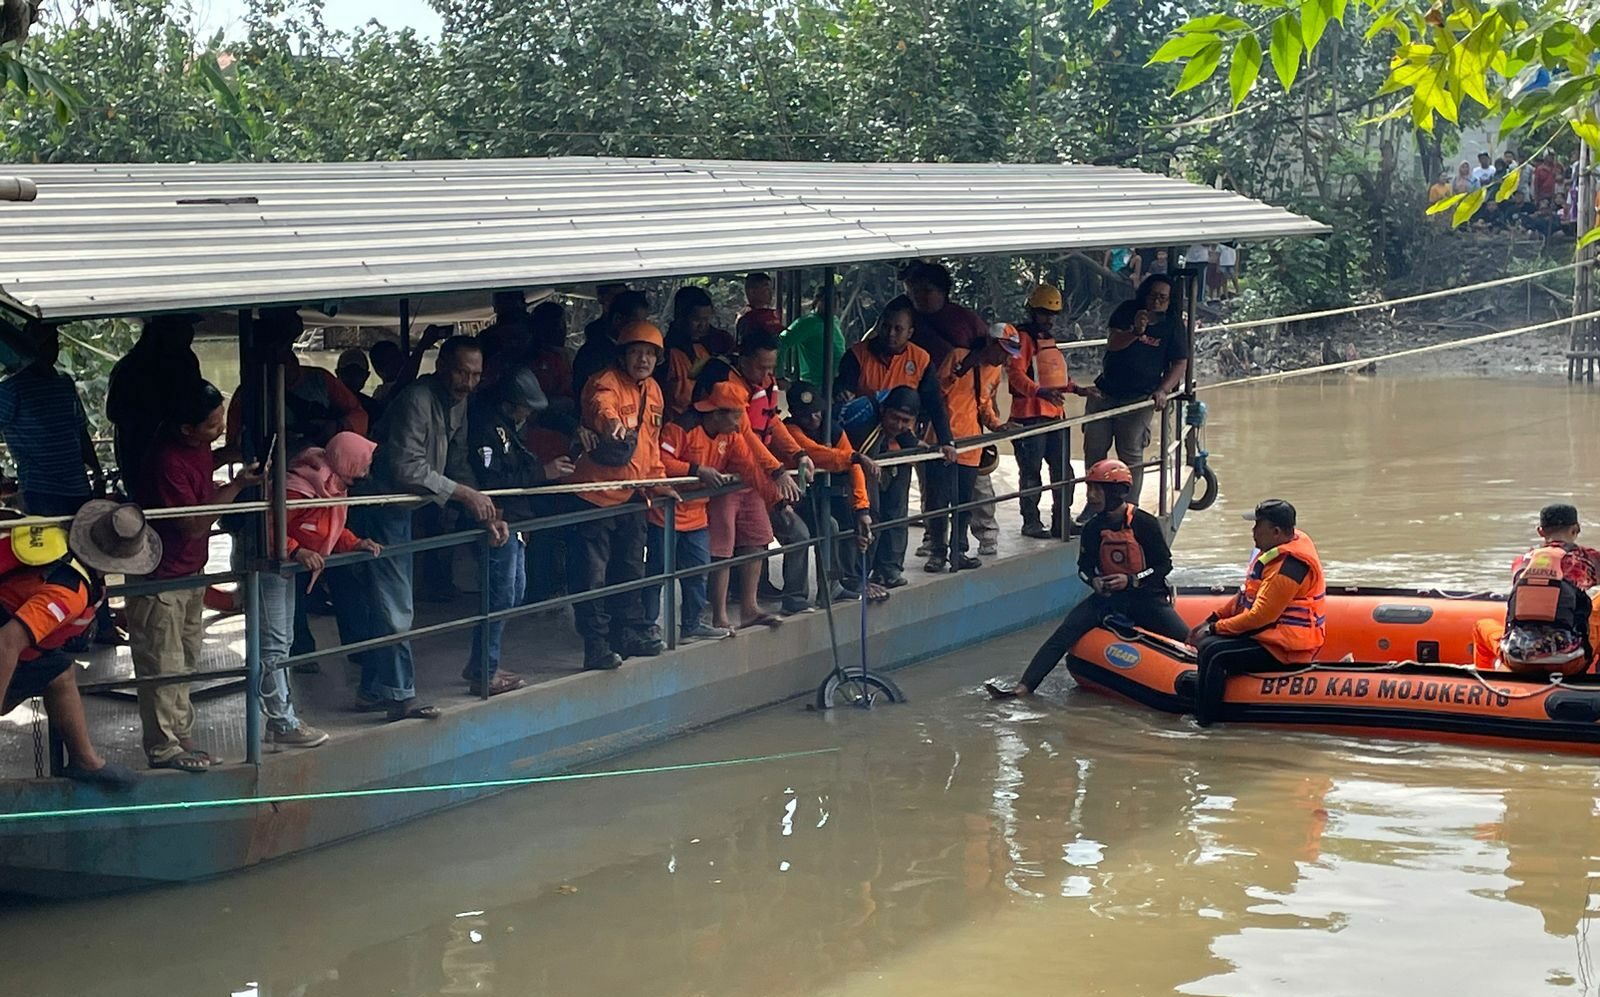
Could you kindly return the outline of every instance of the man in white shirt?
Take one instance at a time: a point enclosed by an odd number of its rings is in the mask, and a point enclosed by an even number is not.
[[[1220,270],[1220,277],[1224,298],[1238,294],[1238,286],[1236,273],[1238,249],[1233,243],[1220,243],[1218,250],[1218,266]]]
[[[1478,154],[1478,166],[1471,171],[1472,190],[1477,190],[1491,183],[1495,176],[1495,170],[1489,153],[1485,151]]]

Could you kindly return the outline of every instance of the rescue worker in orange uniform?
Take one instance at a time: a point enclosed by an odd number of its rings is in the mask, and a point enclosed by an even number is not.
[[[1241,591],[1189,635],[1189,643],[1198,646],[1198,685],[1194,718],[1202,726],[1208,726],[1218,718],[1229,673],[1282,670],[1311,663],[1325,639],[1325,581],[1320,559],[1311,538],[1297,529],[1297,512],[1290,502],[1269,498],[1244,517],[1254,521],[1252,538],[1258,553],[1252,558]]]
[[[689,410],[693,398],[695,383],[701,371],[713,357],[730,352],[734,349],[733,336],[715,327],[715,309],[709,294],[702,288],[689,284],[679,289],[673,297],[673,318],[665,333],[666,361],[655,374],[662,388],[668,416],[675,419]]]
[[[777,492],[766,472],[757,464],[740,430],[749,401],[748,393],[730,381],[719,382],[688,411],[664,427],[660,445],[666,473],[672,477],[697,477],[706,488],[717,488],[732,482],[731,473],[750,486],[768,506],[778,503]],[[708,509],[711,499],[687,497],[675,512],[675,539],[665,537],[665,512],[657,506],[649,511],[648,572],[659,576],[664,570],[664,544],[674,542],[676,567],[683,569],[710,565],[712,557],[723,559],[733,556],[733,535],[718,538],[724,546],[712,542]],[[733,636],[726,608],[726,571],[718,599],[710,604],[711,622],[702,618],[707,603],[707,573],[681,578],[681,636],[686,640],[713,640]],[[660,613],[661,591],[659,587],[644,590],[645,617],[653,622]]]
[[[1080,578],[1090,586],[1092,593],[1077,604],[1035,654],[1020,680],[1008,687],[991,682],[985,685],[992,698],[1013,698],[1030,694],[1086,634],[1101,624],[1108,615],[1117,614],[1144,629],[1180,641],[1189,630],[1173,606],[1173,594],[1167,580],[1174,563],[1161,521],[1129,502],[1132,474],[1123,462],[1109,458],[1092,466],[1085,475],[1090,498],[1103,510],[1087,522],[1083,532],[1078,565]]]
[[[585,449],[570,479],[573,483],[640,480],[666,477],[660,447],[664,408],[661,390],[653,376],[665,350],[661,329],[646,321],[636,321],[619,330],[614,363],[588,379],[581,395],[582,426],[577,433]],[[674,489],[625,486],[565,495],[560,511],[632,505],[630,513],[581,523],[571,529],[580,543],[568,555],[568,588],[572,595],[645,577],[646,495],[678,499]],[[615,669],[624,656],[653,656],[665,649],[656,626],[645,618],[640,590],[574,605],[575,624],[585,643],[584,669]]]
[[[846,351],[836,378],[837,390],[845,397],[866,396],[904,386],[915,390],[920,400],[921,422],[932,426],[935,439],[944,450],[947,461],[955,461],[951,431],[935,366],[929,352],[911,342],[916,326],[916,312],[910,298],[900,295],[885,306],[872,333]]]
[[[1481,671],[1494,669],[1498,660],[1511,672],[1535,675],[1575,675],[1586,671],[1595,654],[1595,620],[1588,591],[1600,584],[1600,551],[1576,543],[1581,530],[1576,507],[1561,503],[1548,505],[1541,510],[1538,531],[1543,543],[1518,558],[1512,568],[1512,588],[1505,620],[1481,619],[1474,629],[1474,663]]]
[[[1031,292],[1027,302],[1029,321],[1016,326],[1005,326],[1007,338],[1015,338],[1017,349],[1008,364],[1008,379],[1012,398],[1011,419],[1026,427],[1064,418],[1063,399],[1069,394],[1091,397],[1098,390],[1079,386],[1072,381],[1065,355],[1058,346],[1053,328],[1064,306],[1059,289],[1044,283]],[[1062,528],[1075,532],[1069,512],[1074,496],[1073,473],[1070,461],[1070,435],[1066,428],[1014,441],[1021,490],[1040,487],[1044,465],[1048,465],[1052,486],[1065,483],[1065,489],[1053,492],[1050,526],[1045,527],[1041,515],[1042,492],[1022,497],[1019,502],[1023,517],[1022,536],[1034,538],[1063,537]]]
[[[939,365],[938,376],[953,436],[962,439],[1001,429],[1004,424],[994,405],[1009,351],[1004,341],[985,336],[973,340],[971,348],[953,347]],[[974,449],[958,453],[955,463],[931,462],[926,465],[927,507],[929,513],[974,502],[982,450]],[[928,556],[923,570],[933,573],[974,569],[982,565],[977,557],[969,555],[969,525],[974,510],[965,508],[951,516],[933,517],[928,522]]]
[[[56,525],[14,530],[0,542],[0,717],[34,696],[42,697],[47,714],[65,742],[68,763],[62,776],[112,789],[129,789],[140,778],[125,766],[99,756],[91,740],[70,656],[63,649],[69,640],[85,632],[93,622],[96,608],[105,598],[105,574],[144,575],[154,570],[162,558],[162,544],[137,505],[94,499],[81,508],[66,531]]]

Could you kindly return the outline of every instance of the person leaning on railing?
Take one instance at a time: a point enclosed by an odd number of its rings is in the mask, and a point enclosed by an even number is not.
[[[803,447],[818,469],[837,474],[826,489],[814,483],[800,508],[813,535],[823,535],[823,516],[832,516],[835,537],[830,573],[833,584],[829,599],[861,598],[861,558],[865,556],[873,537],[872,501],[868,487],[877,488],[880,472],[877,464],[864,454],[856,452],[843,428],[836,427],[837,439],[832,448],[822,443],[825,402],[816,386],[802,380],[791,384],[786,395],[790,416],[784,421],[793,439]],[[887,598],[887,591],[879,586],[867,586],[874,599]]]
[[[1182,325],[1172,303],[1173,285],[1171,278],[1158,273],[1145,279],[1134,300],[1119,305],[1108,320],[1109,332],[1103,370],[1095,383],[1103,398],[1090,398],[1084,413],[1088,415],[1141,402],[1153,402],[1159,409],[1183,381],[1188,362],[1188,350]],[[1084,424],[1085,460],[1092,464],[1104,460],[1114,443],[1118,458],[1128,465],[1132,474],[1130,499],[1136,506],[1140,495],[1145,451],[1151,440],[1152,408],[1148,407]],[[1085,518],[1095,510],[1085,510]]]
[[[564,455],[545,462],[530,452],[522,440],[529,418],[545,410],[549,404],[535,373],[526,366],[509,371],[492,389],[486,389],[469,405],[468,442],[472,469],[477,485],[485,490],[522,489],[562,479],[573,472],[573,462]],[[522,687],[523,677],[499,668],[505,621],[489,622],[474,632],[471,656],[462,674],[473,695],[489,694],[495,695]],[[522,603],[526,587],[526,562],[524,541],[514,533],[505,544],[488,550],[488,609],[494,613]],[[499,497],[498,504],[508,522],[526,521],[537,515],[531,496]]]
[[[855,450],[875,462],[899,450],[916,448],[921,445],[914,430],[921,413],[920,395],[914,388],[902,385],[889,390],[853,400],[841,413],[841,422]],[[875,600],[880,594],[869,586],[875,583],[886,597],[888,590],[909,584],[904,577],[904,564],[907,547],[908,526],[901,524],[876,528],[867,557],[870,571],[868,597]],[[880,469],[876,489],[868,489],[873,501],[873,521],[881,524],[907,517],[909,509],[909,491],[912,474],[911,464]]]
[[[192,396],[176,403],[169,423],[145,458],[145,467],[134,495],[146,509],[222,505],[233,502],[242,490],[258,485],[263,479],[258,465],[245,466],[226,485],[215,485],[213,445],[223,434],[225,422],[223,397],[215,386],[201,380]],[[194,674],[203,652],[204,585],[127,597],[131,652],[136,676],[143,678]],[[138,696],[144,747],[151,767],[203,773],[212,765],[212,757],[194,742],[195,714],[187,681],[138,688]],[[152,581],[180,579],[204,572],[209,556],[210,533],[218,518],[214,512],[185,517],[155,520],[155,529],[162,542],[162,557],[148,577]]]
[[[378,445],[369,488],[377,493],[397,492],[426,498],[438,507],[454,502],[491,531],[491,544],[505,544],[509,533],[493,501],[467,483],[472,481],[466,446],[468,401],[481,379],[483,357],[475,339],[457,335],[445,340],[439,351],[435,373],[420,377],[390,399],[375,434]],[[347,581],[363,594],[342,620],[341,635],[348,643],[390,637],[411,630],[414,613],[412,554],[405,554],[349,564]],[[362,670],[358,708],[386,714],[390,720],[439,718],[438,707],[418,704],[410,642],[404,641],[355,653]],[[405,504],[372,504],[353,507],[350,517],[351,530],[387,548],[412,541],[412,506]]]
[[[662,392],[653,375],[664,354],[664,339],[659,327],[641,320],[620,329],[614,361],[589,379],[583,391],[580,437],[584,450],[572,479],[576,483],[644,480],[665,477],[659,446],[664,410]],[[644,578],[646,495],[654,495],[676,501],[679,496],[669,487],[642,488],[626,485],[580,492],[566,498],[558,508],[565,513],[623,506],[626,512],[579,523],[573,528],[581,546],[568,552],[568,583],[570,595]],[[575,624],[585,644],[584,668],[605,670],[619,668],[623,656],[653,656],[663,652],[665,646],[644,614],[641,592],[634,590],[574,605]],[[628,297],[625,291],[613,304]]]

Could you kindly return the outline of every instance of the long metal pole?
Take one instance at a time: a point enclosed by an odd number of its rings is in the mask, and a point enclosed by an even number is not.
[[[260,634],[261,608],[258,565],[252,563],[244,576],[245,648],[247,674],[245,723],[247,762],[258,766],[261,761],[262,727],[262,711],[260,705],[260,691],[262,671]],[[289,576],[288,582],[291,586],[299,584],[300,574]]]
[[[288,559],[287,540],[287,469],[289,458],[286,424],[286,407],[285,366],[280,355],[273,358],[272,422],[277,443],[274,453],[270,455],[272,480],[269,518],[272,522],[272,558],[280,562]]]
[[[833,326],[835,322],[834,292],[835,270],[833,266],[824,266],[822,270],[820,309],[823,383],[821,389],[823,446],[832,447],[836,441],[833,422],[833,402],[835,387],[835,359],[833,353]],[[822,530],[823,538],[817,554],[820,598],[831,605],[832,595],[829,571],[836,541],[832,505],[832,475],[822,475],[822,484],[812,483],[811,488],[824,487],[820,500],[813,503],[816,525]],[[860,594],[864,606],[866,595],[864,587]]]
[[[676,649],[679,637],[678,618],[679,613],[676,571],[676,512],[676,503],[670,500],[663,500],[663,536],[661,557],[663,584],[663,615],[662,626],[666,644],[669,649]]]
[[[1580,143],[1576,182],[1578,188],[1576,230],[1580,237],[1595,226],[1595,159],[1587,143]],[[1595,375],[1597,338],[1593,333],[1593,320],[1573,323],[1570,339],[1571,352],[1585,354],[1569,362],[1569,378],[1575,378],[1581,368],[1583,380],[1592,381]],[[1591,266],[1579,266],[1575,273],[1574,315],[1587,314],[1592,308],[1594,277]],[[1578,263],[1592,262],[1596,259],[1595,248],[1592,244],[1579,251]]]
[[[489,639],[492,579],[491,572],[492,549],[488,532],[484,531],[479,547],[479,581],[480,585],[479,602],[480,619],[476,634],[480,651],[480,668],[478,679],[480,686],[480,699],[487,700],[490,696],[491,674],[490,670]],[[506,543],[514,543],[517,535],[513,533]]]
[[[833,294],[835,270],[832,266],[824,266],[821,287],[826,290],[821,299],[820,315],[822,326],[821,336],[823,379],[822,391],[823,413],[823,444],[830,447],[835,441],[833,430],[833,405],[836,360],[833,355],[833,325],[835,321]]]

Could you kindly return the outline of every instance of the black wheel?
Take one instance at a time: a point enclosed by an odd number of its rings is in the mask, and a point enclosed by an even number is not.
[[[817,691],[816,706],[820,711],[842,706],[861,706],[863,696],[867,697],[867,706],[882,702],[901,703],[906,701],[905,695],[893,681],[884,676],[857,668],[845,669],[842,676],[838,671],[831,673]]]
[[[1202,479],[1201,488],[1191,500],[1189,508],[1194,511],[1204,511],[1213,505],[1219,494],[1219,482],[1214,472],[1208,466],[1199,471]]]

